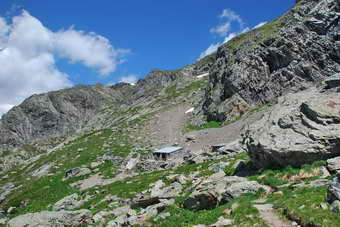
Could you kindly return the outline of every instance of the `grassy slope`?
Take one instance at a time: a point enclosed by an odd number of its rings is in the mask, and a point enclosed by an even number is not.
[[[121,156],[126,156],[131,150],[130,137],[123,131],[113,131],[109,128],[98,131],[92,132],[72,141],[64,147],[51,154],[42,156],[34,165],[16,169],[8,173],[8,178],[0,183],[14,182],[22,187],[13,193],[5,203],[1,204],[0,208],[5,210],[12,206],[19,207],[12,216],[15,216],[29,212],[34,212],[50,209],[52,204],[68,195],[78,191],[68,185],[85,177],[64,181],[62,179],[66,170],[74,167],[87,166],[98,157],[109,151]],[[257,216],[257,211],[252,205],[252,201],[259,197],[264,196],[259,194],[254,196],[247,195],[214,209],[197,212],[188,211],[182,208],[182,202],[186,195],[178,198],[175,205],[166,209],[173,215],[165,219],[151,220],[158,226],[191,226],[195,224],[212,224],[222,215],[235,221],[236,226],[266,226]],[[304,224],[312,223],[318,226],[337,226],[340,221],[340,216],[329,211],[320,208],[320,204],[326,199],[326,187],[314,189],[308,188],[295,189],[285,185],[281,190],[284,195],[270,195],[268,199],[284,214],[288,214]],[[131,198],[142,191],[149,188],[150,184],[160,179],[164,180],[167,175],[175,173],[189,174],[196,171],[200,171],[201,175],[209,175],[208,166],[215,162],[187,165],[174,170],[157,171],[143,174],[125,179],[106,186],[99,186],[81,193],[93,195],[92,199],[81,208],[91,208],[94,213],[107,207],[108,203],[99,203],[105,196],[110,194],[125,198]],[[261,183],[269,185],[275,188],[292,182],[293,177],[302,174],[312,172],[323,163],[316,163],[312,165],[306,165],[300,168],[289,168],[281,170],[268,170],[260,174],[248,177],[252,180],[256,180]],[[224,48],[235,51],[251,39],[256,39],[258,43],[269,38],[280,29],[283,18],[280,18],[257,29],[241,35],[224,44]],[[207,81],[203,80],[194,82],[184,88],[170,87],[166,89],[165,96],[156,101],[164,102],[178,98],[186,97],[194,91],[203,88]],[[53,174],[39,179],[30,176],[30,172],[47,163],[53,163],[55,167],[49,172]],[[150,117],[144,115],[132,121],[121,121],[118,126],[125,128],[141,124]],[[101,172],[108,177],[114,177],[113,169],[117,168],[110,163],[106,163],[99,167]],[[136,107],[122,112],[113,112],[112,117],[138,114],[144,108]],[[222,213],[225,209],[230,209],[233,203],[239,203],[239,207],[230,215]],[[294,178],[295,183],[307,182],[313,179],[320,178],[316,175],[309,178]],[[233,160],[224,171],[231,176],[236,170],[231,166],[237,161]],[[220,126],[215,123],[207,123],[206,128]],[[211,55],[201,61],[209,61],[216,56]],[[28,200],[28,206],[22,206],[22,202]],[[239,159],[247,158],[240,155]],[[91,207],[96,204],[95,208]]]

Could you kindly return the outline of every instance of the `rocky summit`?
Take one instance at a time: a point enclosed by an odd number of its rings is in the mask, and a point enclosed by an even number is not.
[[[340,0],[299,0],[288,12],[273,21],[235,37],[218,48],[216,52],[178,70],[154,70],[135,84],[120,83],[110,86],[99,85],[81,86],[31,96],[2,116],[0,123],[0,226],[19,227],[42,226],[197,226],[314,226],[337,227],[340,221]]]

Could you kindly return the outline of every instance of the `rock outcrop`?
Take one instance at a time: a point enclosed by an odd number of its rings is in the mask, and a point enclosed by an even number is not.
[[[340,213],[340,181],[339,177],[335,177],[331,183],[328,189],[327,198],[327,202],[331,204],[331,209],[333,212]]]
[[[65,226],[78,226],[82,224],[85,225],[91,223],[91,212],[88,210],[80,210],[78,211],[61,211],[57,212],[49,211],[44,211],[37,213],[30,213],[16,217],[12,219],[8,222],[8,227],[29,226],[42,226],[46,227]]]
[[[296,92],[307,88],[321,80],[332,75],[340,70],[340,33],[339,14],[340,10],[339,1],[335,0],[300,0],[296,6],[283,16],[256,29],[236,37],[218,49],[216,56],[216,60],[209,73],[209,84],[200,108],[195,108],[197,119],[195,124],[202,124],[205,120],[232,121],[258,105],[266,103],[290,92]]]
[[[270,191],[270,187],[262,185],[255,181],[250,181],[245,178],[241,177],[233,176],[224,176],[224,172],[220,172],[213,175],[201,182],[184,202],[184,208],[191,210],[195,210],[212,209],[217,207],[217,206],[228,202],[235,198],[248,193],[255,193],[262,189],[263,191],[268,192]]]
[[[276,105],[264,115],[262,119],[250,126],[245,132],[243,136],[243,140],[252,159],[255,165],[266,168],[275,168],[284,167],[290,165],[295,166],[299,166],[306,163],[310,163],[314,161],[323,160],[340,155],[340,101],[340,93],[319,93],[314,87],[306,91],[281,97]]]
[[[340,156],[338,157],[337,157],[330,159],[327,160],[327,166],[328,170],[332,173],[336,173],[334,174],[340,173]]]
[[[112,87],[106,87],[101,85],[89,86],[77,86],[73,88],[56,91],[38,95],[34,95],[25,100],[22,104],[13,108],[6,114],[2,116],[0,126],[0,142],[1,146],[14,146],[26,144],[38,139],[43,139],[53,136],[55,137],[69,134],[81,129],[90,123],[107,103],[119,103],[123,102],[130,85],[126,84],[120,84]]]
[[[134,85],[123,83],[119,83],[112,86],[106,86],[99,84],[92,86],[77,86],[72,88],[55,91],[37,95],[33,95],[17,106],[13,108],[7,113],[3,115],[0,121],[0,148],[15,147],[29,143],[38,140],[54,137],[69,135],[77,131],[94,128],[100,128],[103,118],[109,118],[112,123],[114,117],[113,113],[119,113],[139,105],[146,105],[158,97],[161,92],[166,88],[172,86],[176,86],[176,88],[184,88],[194,81],[196,76],[209,70],[211,65],[212,58],[207,58],[193,65],[187,66],[179,70],[173,71],[155,70],[151,72],[144,78],[140,80]],[[109,116],[104,117],[108,108],[110,111]]]

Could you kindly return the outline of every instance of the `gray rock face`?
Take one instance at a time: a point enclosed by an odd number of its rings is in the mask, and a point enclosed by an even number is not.
[[[12,183],[8,183],[6,184],[1,187],[0,188],[0,203],[1,203],[5,200],[7,196],[11,194],[11,192],[17,189],[19,187],[14,187],[16,186]]]
[[[86,126],[90,120],[94,118],[104,106],[110,102],[122,102],[130,85],[118,85],[111,87],[105,87],[101,85],[93,86],[79,86],[72,88],[39,95],[34,95],[27,99],[21,104],[15,107],[2,117],[0,125],[0,144],[3,146],[15,146],[25,144],[33,141],[37,139],[43,139],[52,136],[60,136],[74,132]]]
[[[111,86],[104,86],[99,84],[92,86],[77,86],[73,88],[36,95],[31,96],[19,105],[11,109],[7,114],[3,115],[0,121],[0,148],[16,147],[25,144],[51,137],[63,136],[86,128],[101,127],[97,125],[101,122],[101,117],[108,108],[114,111],[120,111],[130,107],[134,107],[158,97],[159,93],[165,88],[169,86],[175,85],[179,87],[184,87],[193,81],[196,75],[206,71],[210,69],[211,59],[205,60],[178,70],[174,71],[155,70],[151,72],[144,78],[138,81],[135,86],[129,84],[121,83]]]
[[[324,93],[320,94],[316,89],[311,89],[306,91],[281,97],[278,102],[262,119],[250,126],[243,135],[243,140],[252,159],[255,165],[259,167],[270,168],[284,167],[290,165],[297,166],[319,160],[323,160],[340,155],[340,136],[339,132],[340,128],[340,101],[340,93]]]
[[[69,210],[75,209],[80,207],[80,206],[84,204],[85,201],[84,200],[80,200],[79,195],[76,193],[66,197],[59,201],[54,204],[53,209],[54,211]]]
[[[329,189],[328,187],[327,201],[331,204],[335,201],[340,201],[340,181],[339,177],[335,177],[337,178],[334,178],[330,185]]]
[[[209,84],[204,98],[201,103],[201,108],[195,108],[195,113],[198,117],[197,124],[202,123],[200,119],[225,121],[234,120],[248,110],[260,104],[266,103],[289,92],[299,91],[332,75],[338,71],[340,66],[340,42],[336,40],[335,33],[340,26],[338,18],[339,2],[335,0],[317,0],[313,1],[307,0],[301,0],[292,10],[277,20],[245,34],[235,38],[219,48],[216,55],[216,60],[209,73]],[[330,87],[339,81],[329,80]]]
[[[65,173],[65,179],[69,179],[70,178],[84,176],[90,174],[91,174],[91,170],[87,168],[73,168],[69,170]]]
[[[9,227],[27,226],[46,227],[51,227],[72,226],[76,226],[82,224],[91,224],[91,212],[88,210],[80,210],[78,211],[60,211],[58,212],[44,211],[37,213],[30,213],[16,217],[12,219],[7,223]]]
[[[336,213],[340,213],[340,201],[338,200],[336,201],[334,201],[331,205],[331,207],[330,207],[332,211]]]
[[[211,225],[208,226],[210,227],[217,227],[232,226],[234,223],[234,221],[230,219],[227,219],[222,216],[222,217],[219,218],[217,222]]]
[[[338,73],[334,75],[329,78],[328,78],[324,81],[327,87],[325,88],[330,89],[335,88],[340,86],[340,73]]]
[[[340,157],[334,157],[336,158],[328,159],[327,162],[327,167],[330,172],[335,173],[340,173]]]
[[[42,166],[34,171],[31,175],[34,177],[40,177],[45,176],[47,175],[49,171],[52,166],[51,164],[46,164]]]

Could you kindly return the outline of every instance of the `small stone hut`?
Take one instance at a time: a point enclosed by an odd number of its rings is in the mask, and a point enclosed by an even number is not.
[[[157,150],[153,151],[153,156],[155,160],[164,161],[171,159],[174,159],[183,157],[184,153],[184,151],[182,147],[164,147],[164,148]]]

